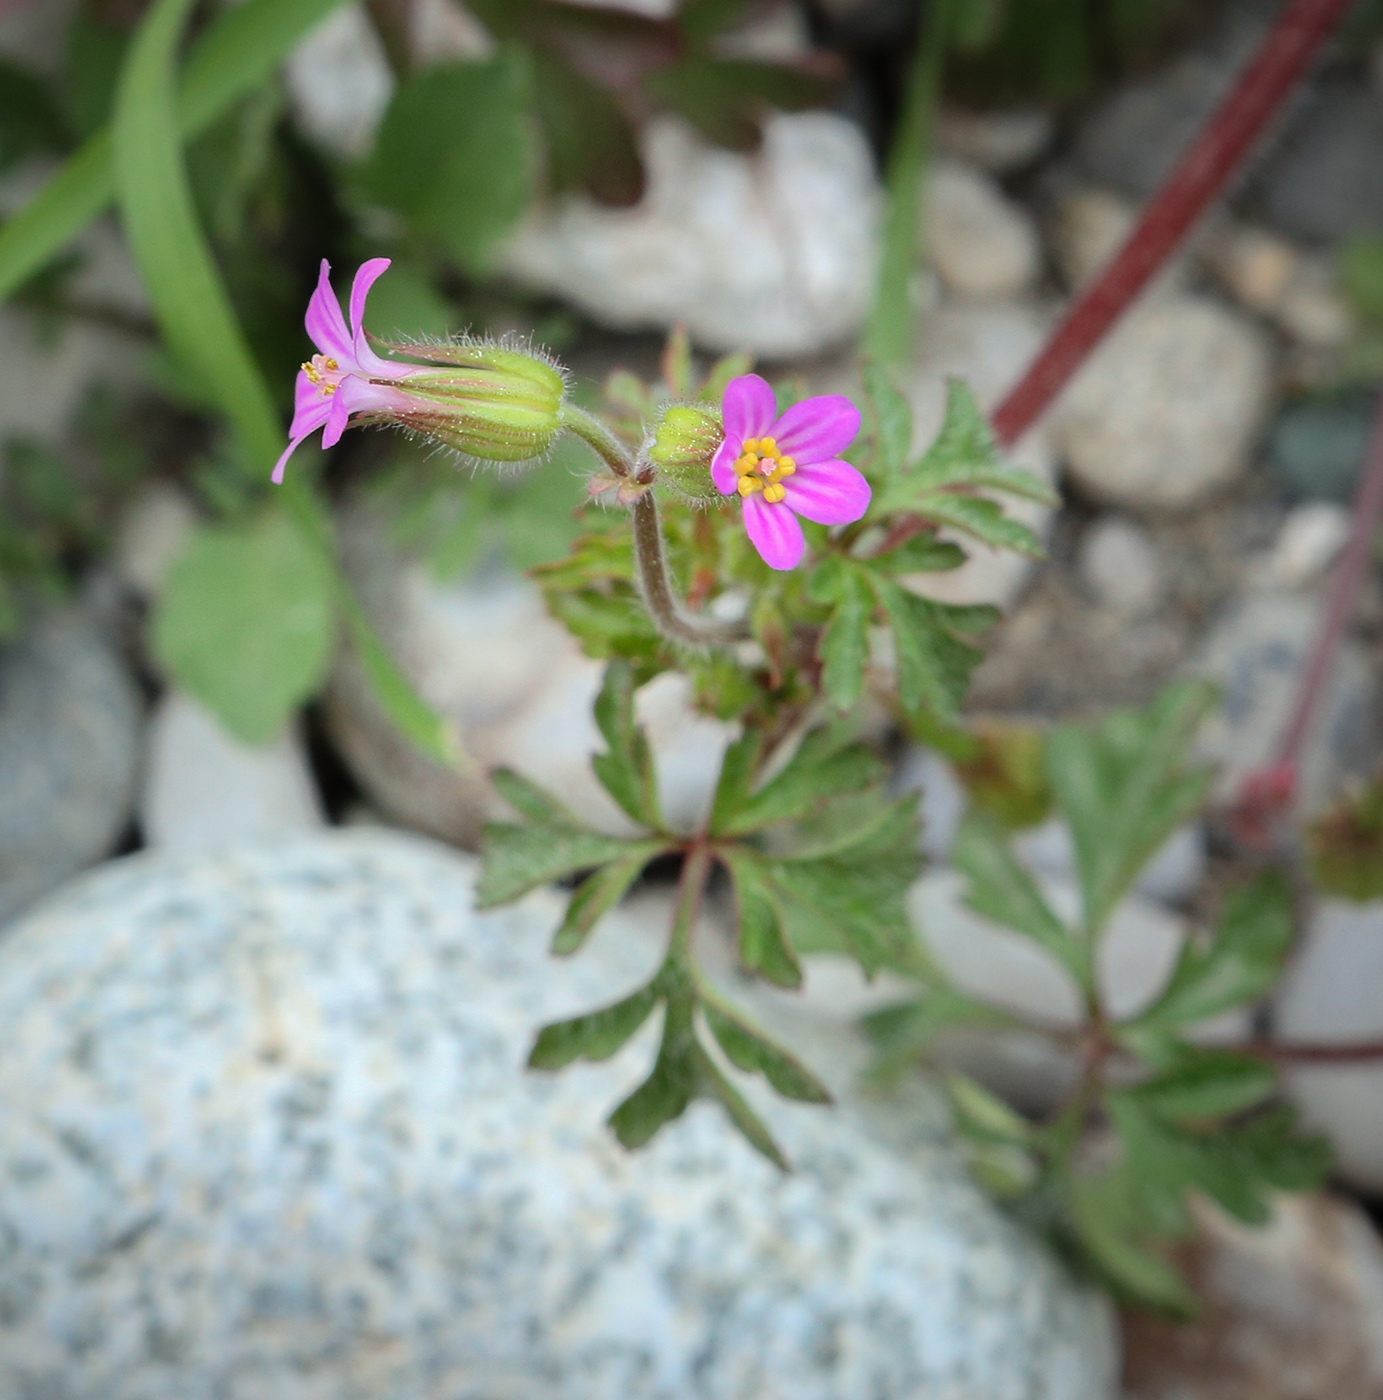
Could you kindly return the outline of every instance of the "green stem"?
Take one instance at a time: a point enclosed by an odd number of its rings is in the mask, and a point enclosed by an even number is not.
[[[900,364],[908,358],[913,343],[914,315],[909,289],[915,262],[922,203],[923,179],[939,92],[954,0],[932,0],[927,4],[914,56],[905,102],[886,167],[887,199],[878,283],[875,300],[864,338],[866,352],[885,364]]]
[[[666,558],[655,496],[647,489],[635,501],[632,509],[636,563],[643,601],[660,633],[670,641],[699,649],[724,645],[744,637],[743,631],[737,627],[694,622],[683,614],[674,596]]]
[[[590,446],[618,478],[632,479],[636,469],[635,457],[600,419],[571,403],[562,404],[561,415],[564,426]]]
[[[690,974],[692,967],[692,943],[704,893],[712,867],[712,855],[709,846],[699,839],[687,848],[679,883],[669,946],[669,962]]]

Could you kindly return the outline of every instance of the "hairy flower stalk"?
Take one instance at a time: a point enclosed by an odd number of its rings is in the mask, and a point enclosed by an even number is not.
[[[561,433],[565,378],[556,367],[531,353],[502,346],[446,341],[387,346],[423,364],[387,359],[374,351],[365,334],[364,315],[369,290],[390,265],[390,259],[376,258],[360,266],[351,290],[349,326],[331,288],[329,263],[322,261],[318,285],[309,303],[305,326],[318,352],[302,366],[297,379],[290,442],[274,468],[273,481],[281,483],[288,460],[305,439],[320,428],[323,448],[333,447],[350,425],[394,425],[480,460],[507,463],[527,461],[542,456]]]

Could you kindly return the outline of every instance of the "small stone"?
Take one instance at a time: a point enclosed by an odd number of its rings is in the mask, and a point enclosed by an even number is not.
[[[341,159],[358,160],[369,152],[394,90],[394,80],[381,42],[361,2],[338,6],[297,45],[285,63],[285,80],[298,123],[308,136]]]
[[[920,793],[921,837],[922,849],[932,862],[941,865],[949,863],[952,847],[968,806],[968,795],[951,764],[933,750],[915,744],[907,749],[895,775],[895,790],[900,794],[916,791]]]
[[[1210,631],[1190,669],[1221,687],[1222,699],[1202,729],[1199,744],[1204,757],[1220,765],[1219,794],[1226,799],[1236,794],[1245,776],[1274,760],[1305,664],[1323,622],[1321,603],[1297,593],[1258,590],[1232,605]],[[1378,738],[1375,716],[1376,683],[1369,663],[1357,644],[1346,640],[1338,653],[1301,759],[1301,809],[1307,813],[1317,811],[1338,795],[1347,776],[1371,772],[1377,764]]]
[[[1036,229],[1028,213],[1007,198],[988,175],[957,160],[944,160],[934,163],[924,189],[925,238],[933,264],[946,287],[962,295],[989,297],[1016,296],[1034,286],[1040,270],[1040,247]]]
[[[1142,618],[1154,614],[1167,596],[1168,582],[1162,561],[1147,530],[1130,520],[1104,515],[1086,530],[1080,543],[1078,567],[1083,583],[1101,606],[1129,618]]]
[[[985,112],[946,107],[939,113],[936,131],[937,146],[943,152],[969,162],[992,174],[1004,175],[1032,163],[1050,147],[1055,131],[1055,123],[1051,113],[1041,109]]]
[[[751,8],[745,21],[723,28],[716,38],[717,52],[728,58],[744,61],[779,64],[802,63],[812,51],[811,36],[805,14],[793,0],[770,0],[770,3]]]
[[[1366,455],[1372,430],[1373,411],[1371,401],[1359,399],[1334,403],[1294,405],[1281,412],[1269,435],[1268,456],[1274,474],[1293,500],[1347,502],[1351,499]]]
[[[1335,1043],[1383,1041],[1383,900],[1360,904],[1326,896],[1320,899],[1280,990],[1274,1014],[1274,1034],[1282,1042]],[[1308,1124],[1330,1137],[1339,1173],[1354,1186],[1375,1193],[1383,1192],[1383,1061],[1375,1060],[1353,1065],[1295,1066],[1288,1073],[1288,1087]]]
[[[138,810],[142,832],[148,847],[176,852],[201,852],[244,840],[277,838],[320,828],[326,822],[300,734],[288,731],[268,747],[252,748],[229,734],[215,717],[192,698],[170,691],[158,705],[150,724],[147,766]]]
[[[1383,1251],[1376,1228],[1358,1204],[1323,1193],[1305,1196],[1280,1195],[1274,1199],[1272,1221],[1265,1226],[1245,1226],[1204,1205],[1197,1205],[1197,1238],[1181,1251],[1192,1287],[1205,1307],[1196,1319],[1171,1321],[1146,1311],[1125,1313],[1125,1400],[1322,1400],[1326,1397],[1367,1399],[1383,1393]]]
[[[1289,236],[1319,243],[1334,243],[1351,235],[1375,233],[1383,223],[1383,180],[1377,153],[1383,146],[1383,94],[1353,76],[1333,75],[1312,86],[1274,150],[1261,165],[1252,186],[1269,222]]]
[[[1060,202],[1056,216],[1055,245],[1057,260],[1067,286],[1074,291],[1082,290],[1098,277],[1126,241],[1137,221],[1137,209],[1132,203],[1105,189],[1082,188],[1073,191]]]
[[[185,493],[173,484],[158,482],[146,487],[125,509],[117,525],[114,557],[116,574],[137,598],[150,604],[159,597],[170,569],[190,538],[198,522],[197,512]]]
[[[712,350],[739,350],[774,357],[816,354],[848,339],[862,326],[873,293],[880,194],[868,143],[858,127],[831,112],[771,115],[760,152],[748,156],[711,146],[681,119],[660,116],[644,126],[643,143],[649,186],[641,204],[625,211],[606,208],[579,194],[535,210],[501,254],[502,270],[533,290],[564,297],[603,325],[622,330],[664,329],[681,322],[696,342]]]
[[[19,910],[109,853],[123,834],[130,820],[140,750],[141,702],[134,683],[110,647],[81,613],[67,612],[40,619],[23,638],[0,649],[0,927],[7,923]]]
[[[1267,229],[1241,225],[1231,229],[1211,241],[1205,251],[1206,261],[1228,291],[1246,309],[1261,315],[1276,315],[1289,288],[1299,272],[1300,254],[1290,242]]]
[[[1207,299],[1189,295],[1169,295],[1139,307],[1115,329],[1070,385],[1053,412],[1050,433],[1076,481],[1094,497],[1126,508],[1183,510],[1203,502],[1241,475],[1267,406],[1270,389],[1270,354],[1261,331],[1242,316]]]
[[[501,911],[475,912],[475,865],[416,838],[360,829],[178,860],[146,855],[110,867],[18,929],[0,949],[0,1157],[7,1185],[0,1211],[0,1393],[84,1400],[297,1400],[540,1395],[546,1400],[852,1400],[1022,1396],[1030,1400],[1112,1400],[1118,1349],[1107,1302],[1073,1283],[1040,1246],[969,1182],[934,1096],[911,1087],[907,1098],[875,1108],[852,1093],[832,1109],[788,1103],[737,1075],[794,1164],[788,1175],[761,1159],[711,1104],[698,1103],[637,1154],[620,1149],[603,1120],[649,1069],[654,1026],[611,1061],[543,1075],[524,1068],[537,1026],[605,1003],[652,973],[662,939],[618,913],[577,959],[551,960],[547,948],[562,900],[548,891]]]
[[[1358,331],[1353,311],[1337,290],[1334,268],[1327,260],[1303,259],[1294,278],[1285,291],[1274,317],[1283,330],[1307,347],[1313,349],[1338,349],[1348,344]]]
[[[1285,519],[1270,553],[1262,565],[1261,582],[1264,586],[1291,589],[1303,588],[1315,583],[1334,561],[1347,539],[1350,526],[1350,514],[1344,507],[1328,502],[1310,502],[1293,508]]]

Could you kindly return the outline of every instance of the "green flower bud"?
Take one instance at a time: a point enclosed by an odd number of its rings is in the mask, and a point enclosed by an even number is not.
[[[699,405],[673,404],[666,409],[656,427],[648,456],[658,469],[660,478],[684,496],[697,501],[715,500],[721,497],[710,476],[710,465],[725,436],[720,414],[713,408]]]
[[[567,385],[559,368],[531,353],[501,346],[445,342],[393,347],[427,363],[408,374],[402,385],[409,402],[393,407],[387,419],[476,459],[505,463],[531,460],[546,453],[563,430],[561,411]]]

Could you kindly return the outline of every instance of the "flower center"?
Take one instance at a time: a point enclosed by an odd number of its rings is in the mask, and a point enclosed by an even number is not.
[[[738,493],[745,498],[761,490],[767,503],[783,502],[787,489],[780,483],[796,472],[796,463],[791,457],[781,453],[774,438],[766,437],[761,439],[746,439],[742,445],[742,454],[734,465],[739,478]]]
[[[312,384],[318,387],[325,398],[335,394],[339,386],[339,379],[331,377],[337,375],[340,369],[339,361],[320,353],[313,356],[311,360],[303,363],[301,368]]]

